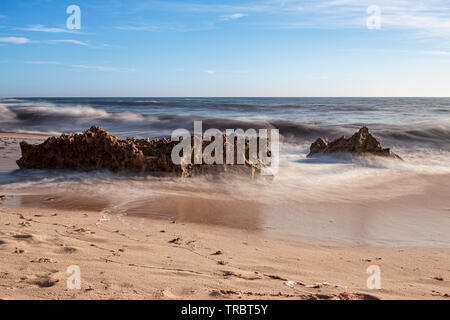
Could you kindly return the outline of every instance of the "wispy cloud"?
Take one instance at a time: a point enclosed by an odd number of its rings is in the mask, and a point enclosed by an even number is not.
[[[46,40],[41,42],[52,44],[55,43],[66,43],[78,45],[82,46],[86,46],[90,45],[86,42],[81,41],[77,40],[69,39],[65,39],[61,40]]]
[[[190,32],[210,30],[214,28],[211,23],[202,23],[197,26],[190,25],[177,23],[171,23],[163,22],[165,23],[143,24],[139,24],[121,25],[114,28],[121,31],[132,31],[153,32]]]
[[[61,65],[61,63],[60,62],[52,61],[25,61],[26,64],[39,65]]]
[[[335,11],[337,15],[343,18],[350,18],[346,24],[357,24],[362,21],[358,17],[358,12],[362,12],[366,13],[366,10],[369,5],[376,4],[381,10],[382,28],[408,30],[418,32],[423,35],[450,35],[450,4],[448,0],[379,0],[375,1],[339,0],[333,1],[323,1],[319,9],[325,12]],[[363,23],[367,16],[363,16]]]
[[[17,30],[29,31],[36,32],[55,33],[78,33],[71,30],[65,29],[63,28],[47,27],[43,25],[32,25],[26,28],[20,28]]]
[[[425,38],[432,37],[450,37],[450,0],[444,0],[260,0],[258,1],[240,1],[233,4],[213,3],[203,3],[188,1],[151,1],[141,4],[139,9],[144,10],[151,6],[172,12],[176,11],[185,14],[220,14],[221,20],[228,20],[239,19],[250,14],[260,22],[249,22],[259,27],[280,28],[313,28],[328,29],[351,28],[366,28],[367,14],[367,8],[372,5],[376,5],[381,8],[382,29],[408,31]]]
[[[450,51],[422,51],[423,54],[435,55],[442,56],[450,56]]]
[[[50,40],[33,40],[28,38],[22,37],[0,37],[0,43],[17,44],[38,43],[54,44],[61,43],[66,43],[78,45],[83,46],[88,46],[90,45],[86,42],[72,39]]]
[[[450,56],[450,51],[440,50],[406,50],[386,49],[348,49],[342,51],[349,52],[369,52],[373,53],[390,54],[397,54],[418,55],[423,55],[444,56]]]
[[[21,37],[0,37],[0,42],[4,43],[19,44],[25,44],[31,42],[31,40],[27,38]]]
[[[55,65],[67,67],[71,69],[72,70],[81,71],[85,70],[88,71],[92,71],[115,72],[133,72],[137,71],[133,68],[126,68],[106,66],[95,65],[77,64],[67,64],[56,61],[43,61],[38,60],[34,61],[27,61],[23,62],[26,64],[35,65]]]
[[[306,19],[296,23],[291,20],[286,21],[286,26],[298,27],[341,28],[365,28],[368,15],[366,10],[371,5],[376,5],[380,8],[381,12],[382,29],[391,30],[395,30],[410,31],[422,37],[446,36],[450,36],[450,4],[448,0],[371,0],[367,1],[355,0],[325,0],[319,1],[309,2],[308,5],[302,5],[301,10],[291,11],[295,14],[305,15]],[[284,7],[298,8],[304,1],[291,0],[286,2]],[[280,0],[275,2],[283,3],[285,1]]]
[[[143,31],[156,32],[161,31],[161,28],[159,26],[155,25],[124,25],[116,27],[117,30],[126,31]]]
[[[79,71],[82,70],[100,71],[105,72],[133,72],[137,71],[133,68],[125,68],[113,67],[109,67],[94,65],[83,65],[77,64],[75,65],[71,65],[71,69],[72,68]]]
[[[224,21],[234,20],[242,18],[248,16],[247,14],[241,13],[234,13],[236,14],[223,15],[221,16],[221,20]]]
[[[216,71],[214,70],[204,70],[204,72],[211,75],[216,74]]]

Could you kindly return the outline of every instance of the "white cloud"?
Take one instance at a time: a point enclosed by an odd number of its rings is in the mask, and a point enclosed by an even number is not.
[[[22,44],[31,43],[45,43],[49,44],[62,43],[67,43],[84,46],[88,46],[88,43],[82,41],[70,39],[54,40],[33,40],[23,37],[0,37],[0,43]]]
[[[348,49],[342,51],[355,52],[368,52],[386,54],[403,54],[412,55],[410,54],[419,55],[424,55],[445,56],[450,56],[450,51],[438,50],[406,50],[386,49]]]
[[[19,44],[23,44],[28,43],[31,41],[27,38],[19,37],[0,37],[0,42],[6,43]]]
[[[66,64],[56,61],[26,61],[23,63],[33,65],[59,65],[67,67],[69,67],[73,70],[79,71],[86,70],[94,71],[115,72],[135,72],[135,68],[126,68],[112,67],[108,67],[97,65],[72,64],[70,65]]]
[[[377,5],[381,10],[382,29],[395,30],[411,31],[418,35],[423,37],[436,36],[450,36],[450,4],[448,0],[373,0],[366,1],[356,0],[331,0],[325,1],[321,0],[303,7],[307,19],[296,24],[292,22],[291,27],[315,27],[340,28],[344,27],[359,28],[364,28],[368,17],[366,10],[371,5]],[[296,0],[291,0],[287,6],[294,6],[300,2]],[[289,21],[285,24],[289,25]]]
[[[30,27],[18,29],[20,30],[37,32],[56,33],[75,33],[74,31],[62,28],[57,28],[47,27],[43,25],[31,25]]]
[[[214,70],[204,70],[205,73],[212,75],[216,73],[216,71]]]
[[[42,42],[51,43],[68,43],[78,45],[84,46],[88,46],[88,43],[82,41],[70,39],[67,39],[63,40],[50,40],[44,41]]]
[[[107,67],[95,65],[82,65],[78,64],[76,65],[71,65],[72,68],[76,70],[90,70],[95,71],[114,72],[134,72],[137,71],[133,68],[125,68],[111,67]]]
[[[221,16],[221,20],[224,21],[234,20],[242,18],[248,16],[247,14],[239,13],[234,13],[236,14],[225,15]]]
[[[241,1],[237,4],[231,4],[201,3],[188,1],[158,2],[158,5],[172,11],[202,13],[221,14],[222,20],[238,19],[243,17],[241,12],[251,13],[257,19],[264,16],[265,20],[260,20],[260,25],[264,27],[281,28],[312,28],[329,29],[352,28],[365,28],[368,15],[366,11],[370,5],[376,5],[381,8],[382,29],[407,31],[424,38],[435,37],[443,37],[447,40],[450,35],[450,0],[444,0],[260,0],[258,1]]]
[[[39,65],[58,65],[62,64],[60,62],[52,61],[25,61],[26,64]]]
[[[126,25],[122,25],[115,27],[118,30],[123,31],[158,32],[190,32],[210,30],[213,28],[213,25],[209,23],[203,24],[196,26],[190,26],[185,24],[179,23],[160,23],[156,24],[146,24]]]
[[[422,51],[423,54],[435,55],[444,56],[450,56],[450,51]]]

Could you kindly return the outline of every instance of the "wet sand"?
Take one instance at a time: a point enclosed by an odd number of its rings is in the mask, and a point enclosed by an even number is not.
[[[26,141],[30,143],[40,143],[47,139],[49,136],[38,134],[16,133],[8,132],[4,132],[0,130],[0,172],[7,172],[13,170],[18,169],[18,165],[14,162],[20,158],[20,148],[18,144],[22,141]]]
[[[246,200],[224,202],[193,197],[155,197],[151,202],[137,203],[124,214],[107,214],[103,209],[109,202],[102,199],[93,199],[78,193],[78,197],[59,198],[45,193],[32,196],[8,197],[0,202],[0,298],[9,299],[272,299],[450,299],[450,248],[441,245],[448,242],[439,228],[446,228],[448,213],[446,193],[448,183],[441,176],[442,181],[420,188],[424,193],[393,200],[389,203],[375,202],[359,206],[345,201],[339,203],[305,203],[305,212],[289,212],[288,202],[278,217],[271,217],[260,204]],[[436,238],[436,247],[431,246],[394,244],[390,246],[347,243],[334,244],[316,240],[314,236],[325,230],[339,239],[353,233],[369,234],[378,229],[396,235],[398,228],[389,228],[409,220],[414,227],[405,228],[412,231],[422,224],[426,233],[432,233]],[[0,149],[2,170],[8,171],[19,156],[18,143],[22,138],[31,141],[43,141],[44,137],[2,134],[0,143],[7,141],[7,153]],[[81,273],[81,290],[67,290],[67,268],[72,265],[80,266]],[[367,267],[377,265],[381,270],[381,290],[367,289]],[[408,202],[412,208],[417,207],[417,213],[405,209]],[[388,206],[393,211],[385,212]]]

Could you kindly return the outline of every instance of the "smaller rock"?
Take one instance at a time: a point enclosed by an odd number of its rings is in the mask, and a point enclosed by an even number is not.
[[[396,159],[401,159],[398,155],[394,153],[388,148],[382,148],[379,141],[371,135],[367,127],[363,127],[351,137],[347,139],[344,137],[339,138],[331,142],[329,142],[327,138],[319,138],[310,146],[310,152],[306,157],[313,157],[325,154],[340,153],[338,152],[349,153],[359,155],[369,155],[367,154],[378,156],[388,157]]]

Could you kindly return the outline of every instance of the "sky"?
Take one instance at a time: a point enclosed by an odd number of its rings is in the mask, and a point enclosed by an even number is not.
[[[450,0],[238,0],[225,1],[185,0],[69,0],[0,0],[0,97],[164,97],[279,97],[388,97],[395,96],[450,97]],[[81,11],[80,19],[70,19],[73,11],[67,13],[67,7],[77,5]],[[76,21],[80,21],[80,29],[74,28]]]

